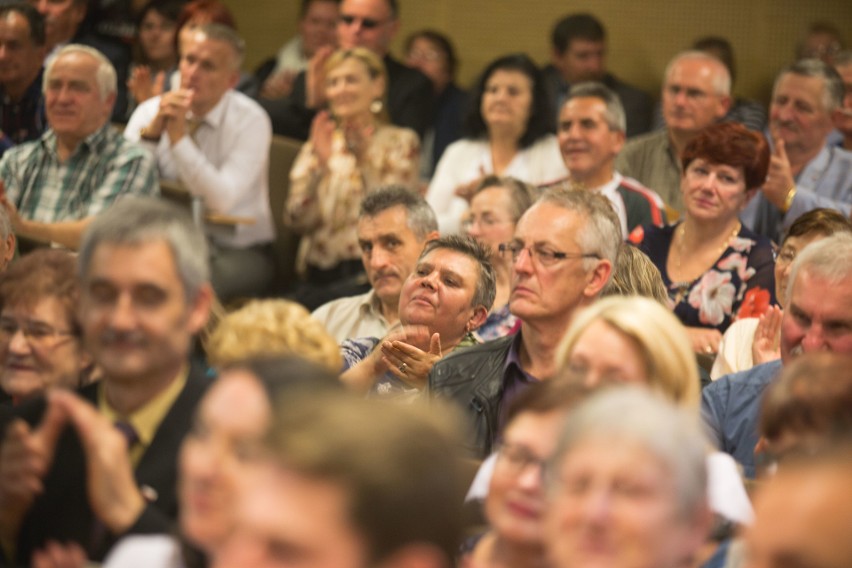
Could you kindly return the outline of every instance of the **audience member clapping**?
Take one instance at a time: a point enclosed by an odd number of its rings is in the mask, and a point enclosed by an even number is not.
[[[128,81],[128,114],[137,105],[153,97],[161,94],[166,88],[169,77],[175,71],[178,62],[177,31],[177,21],[184,3],[180,0],[150,0],[142,9],[139,15],[136,42],[136,61],[132,67]]]

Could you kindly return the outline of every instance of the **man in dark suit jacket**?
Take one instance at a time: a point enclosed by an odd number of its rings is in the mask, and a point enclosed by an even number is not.
[[[31,554],[49,540],[74,541],[83,547],[90,559],[101,560],[113,541],[126,533],[168,532],[178,510],[175,489],[177,453],[184,434],[189,430],[195,407],[210,382],[201,372],[191,370],[188,362],[192,336],[206,324],[211,298],[205,238],[184,213],[161,201],[142,199],[124,199],[95,219],[86,232],[79,256],[81,283],[80,311],[84,341],[102,374],[100,382],[82,388],[77,395],[55,392],[20,409],[19,419],[7,427],[0,454],[0,525],[7,556],[12,548],[18,564],[29,565]]]
[[[404,65],[389,55],[390,43],[400,27],[397,0],[342,0],[337,27],[337,38],[340,49],[365,47],[383,58],[388,77],[388,111],[393,124],[415,130],[421,138],[432,123],[433,102],[433,88],[428,78],[420,72]],[[325,105],[323,67],[332,52],[331,48],[321,48],[309,63],[308,71],[301,73],[296,77],[291,95],[282,99],[259,101],[270,115],[275,133],[304,140],[308,139],[312,121],[317,111]]]

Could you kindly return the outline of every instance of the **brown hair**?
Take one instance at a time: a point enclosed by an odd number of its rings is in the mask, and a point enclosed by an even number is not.
[[[764,184],[770,160],[770,151],[768,143],[762,134],[752,131],[739,123],[725,122],[709,126],[687,145],[682,154],[682,164],[685,171],[693,160],[700,158],[714,164],[743,169],[746,189],[759,188]]]
[[[807,212],[798,217],[790,226],[781,243],[783,245],[784,241],[791,237],[799,237],[804,235],[813,236],[811,235],[829,236],[836,233],[845,232],[852,232],[852,221],[835,209],[822,208],[818,208]]]

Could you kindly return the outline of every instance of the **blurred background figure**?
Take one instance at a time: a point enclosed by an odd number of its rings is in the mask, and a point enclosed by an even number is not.
[[[816,58],[829,65],[833,65],[835,56],[845,48],[844,39],[840,31],[835,25],[825,21],[811,23],[804,35],[797,45],[795,53],[796,60]]]
[[[852,50],[846,50],[838,54],[834,59],[834,63],[835,69],[842,78],[844,86],[844,95],[842,107],[834,118],[835,122],[835,126],[839,134],[835,143],[846,150],[852,151]]]
[[[163,92],[172,73],[176,72],[178,57],[176,36],[177,30],[177,21],[184,5],[184,0],[150,0],[143,8],[139,15],[136,37],[135,53],[128,80],[128,117],[138,104]]]
[[[539,186],[555,182],[566,177],[568,173],[562,161],[554,131],[554,125],[542,73],[526,54],[511,54],[496,59],[488,65],[477,83],[465,125],[465,138],[449,146],[438,164],[427,193],[427,200],[436,212],[442,234],[459,232],[462,217],[467,210],[471,192],[486,175],[510,176],[522,181]]]
[[[432,83],[435,95],[433,123],[424,136],[421,146],[421,178],[427,181],[431,178],[439,161],[447,147],[462,136],[463,116],[468,104],[468,95],[454,82],[458,65],[455,49],[447,36],[434,30],[421,30],[410,35],[405,42],[406,64],[422,72]]]
[[[323,47],[336,47],[336,29],[340,0],[301,0],[299,12],[298,34],[285,43],[274,57],[263,62],[255,72],[255,78],[261,86],[259,96],[266,99],[274,99],[288,96],[292,92],[293,82],[298,73],[306,70],[310,59]]]
[[[474,238],[491,251],[491,260],[496,276],[496,296],[491,310],[486,321],[476,332],[476,336],[483,341],[505,336],[515,331],[517,319],[509,312],[509,300],[512,284],[512,261],[510,255],[503,255],[500,250],[500,245],[511,241],[514,236],[516,224],[525,211],[530,207],[537,197],[535,187],[510,177],[500,177],[491,175],[484,178],[473,194],[469,211],[462,225],[467,234]]]
[[[302,148],[294,163],[290,175],[291,185],[283,217],[295,231],[303,235],[299,251],[298,266],[306,284],[294,297],[309,309],[313,309],[334,298],[365,292],[369,287],[361,260],[361,253],[357,238],[358,215],[362,199],[373,190],[388,184],[397,184],[414,189],[418,178],[419,141],[415,131],[387,124],[387,77],[384,64],[376,54],[364,47],[337,51],[325,64],[325,88],[330,110],[318,113],[313,122],[310,139]]]

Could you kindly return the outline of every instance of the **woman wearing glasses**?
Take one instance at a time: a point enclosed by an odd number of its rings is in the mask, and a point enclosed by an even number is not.
[[[330,110],[321,112],[314,119],[309,140],[302,148],[290,172],[290,190],[284,213],[285,221],[302,236],[298,265],[312,291],[332,285],[339,286],[348,281],[358,281],[364,273],[356,231],[360,205],[364,196],[382,185],[399,184],[414,189],[418,178],[419,140],[413,130],[387,125],[386,100],[387,73],[380,58],[364,47],[337,51],[325,64],[325,88]],[[318,303],[333,299],[327,296]]]
[[[717,352],[722,334],[737,317],[760,316],[775,302],[772,242],[742,226],[739,215],[753,195],[760,189],[766,177],[770,156],[768,144],[763,136],[735,123],[720,123],[707,128],[687,146],[681,158],[683,167],[681,186],[685,208],[683,221],[668,227],[648,227],[632,232],[630,239],[648,255],[660,271],[676,315],[687,328],[695,352],[711,356]]]
[[[483,342],[510,334],[515,330],[517,319],[509,311],[508,301],[511,290],[512,260],[511,255],[502,255],[499,248],[501,244],[512,240],[517,222],[521,216],[532,204],[535,198],[535,189],[529,185],[509,177],[486,176],[474,191],[469,211],[463,223],[464,231],[490,250],[492,263],[497,277],[495,301],[486,321],[474,334]]]
[[[2,363],[0,382],[3,391],[14,404],[39,394],[52,387],[74,388],[87,383],[93,360],[83,348],[76,311],[79,297],[79,286],[76,273],[76,259],[68,252],[42,248],[11,264],[0,280],[0,359]]]
[[[467,137],[449,146],[438,164],[427,193],[427,200],[437,213],[441,233],[457,233],[462,217],[467,210],[471,192],[486,175],[510,176],[537,186],[547,185],[567,177],[568,173],[564,165],[555,135],[550,105],[541,72],[527,55],[513,54],[498,58],[487,67],[477,85],[465,126]]]

